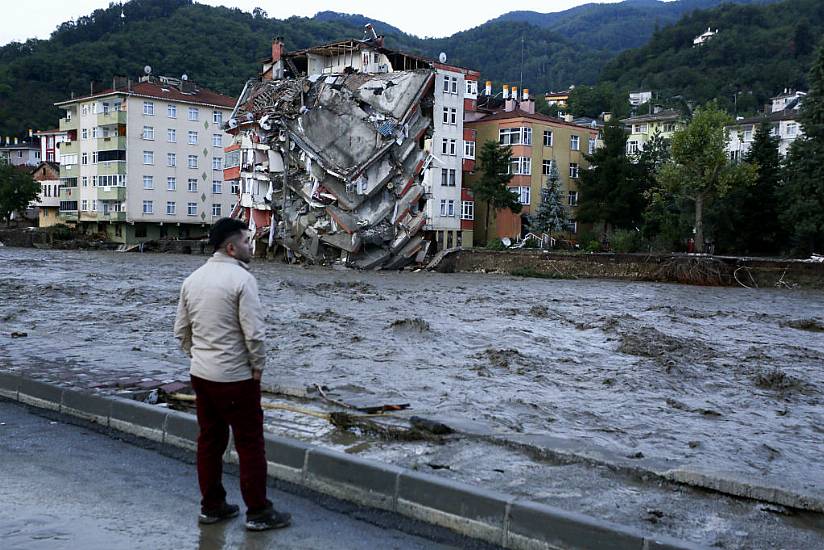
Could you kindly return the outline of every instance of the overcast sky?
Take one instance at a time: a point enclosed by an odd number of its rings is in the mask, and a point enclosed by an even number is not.
[[[528,10],[545,13],[559,11],[588,2],[612,3],[620,0],[511,0],[507,2],[474,2],[470,3],[424,0],[402,3],[383,0],[351,0],[347,2],[333,2],[329,0],[302,0],[295,2],[286,2],[282,0],[200,0],[199,3],[237,7],[245,11],[251,11],[256,5],[266,10],[269,16],[281,19],[294,15],[310,17],[319,11],[328,10],[349,13],[359,13],[388,23],[406,32],[420,36],[442,37],[477,26],[490,19],[509,11]],[[110,0],[29,0],[19,9],[5,9],[0,27],[0,44],[32,38],[45,39],[60,23],[89,14],[95,9],[108,7]]]

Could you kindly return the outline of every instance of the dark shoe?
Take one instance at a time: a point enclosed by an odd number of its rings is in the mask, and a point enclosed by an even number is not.
[[[212,524],[238,516],[239,512],[239,508],[237,505],[229,504],[224,502],[221,507],[211,510],[206,510],[202,508],[198,520],[200,524]]]
[[[284,528],[290,525],[292,516],[288,513],[275,511],[272,507],[268,508],[258,513],[250,514],[247,513],[247,519],[245,525],[248,531],[260,531]]]

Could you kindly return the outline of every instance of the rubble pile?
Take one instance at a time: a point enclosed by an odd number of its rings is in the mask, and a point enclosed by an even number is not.
[[[423,237],[426,197],[421,179],[432,158],[428,151],[431,142],[433,73],[432,69],[375,74],[328,74],[299,78],[248,82],[226,127],[240,145],[240,202],[236,211],[261,235],[269,233],[270,220],[275,219],[270,238],[285,247],[290,258],[300,258],[316,264],[341,260],[350,266],[363,269],[397,269],[415,260],[422,261],[430,244]]]

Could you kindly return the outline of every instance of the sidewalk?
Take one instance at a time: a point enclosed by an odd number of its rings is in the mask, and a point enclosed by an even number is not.
[[[349,513],[331,510],[310,499],[269,488],[276,507],[293,513],[293,526],[283,530],[259,533],[248,533],[243,526],[243,515],[223,524],[200,527],[196,520],[199,509],[199,496],[194,465],[81,427],[52,420],[27,407],[0,399],[0,462],[3,466],[0,496],[0,538],[4,549],[40,549],[197,548],[204,549],[241,548],[259,549],[272,548],[423,549],[456,548],[382,526],[390,522],[404,530],[404,524],[419,531],[431,529],[436,537],[442,531],[384,515],[342,505],[338,508],[353,511]],[[224,475],[229,501],[242,505],[236,475]]]

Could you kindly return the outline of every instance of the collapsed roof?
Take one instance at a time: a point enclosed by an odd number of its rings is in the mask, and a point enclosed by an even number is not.
[[[248,82],[226,127],[240,137],[241,208],[271,210],[278,225],[271,235],[292,254],[312,262],[326,262],[341,258],[350,266],[366,269],[402,267],[426,252],[428,242],[419,234],[425,222],[422,174],[431,158],[423,146],[431,128],[431,102],[434,72],[430,69],[375,74],[328,74],[292,79]]]

